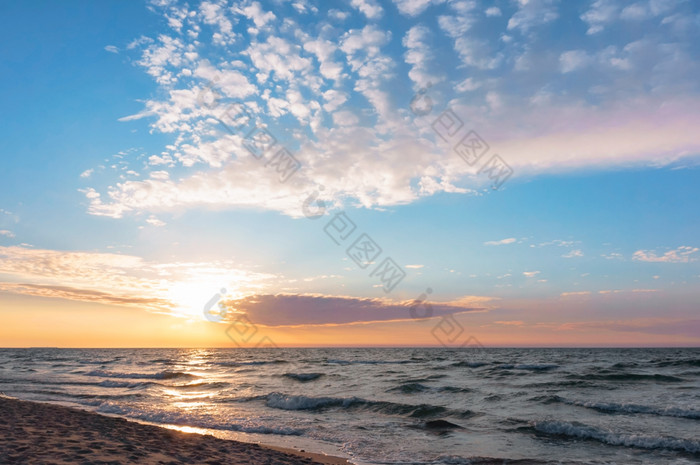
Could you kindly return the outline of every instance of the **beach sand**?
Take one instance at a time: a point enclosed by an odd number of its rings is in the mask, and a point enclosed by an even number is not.
[[[336,465],[349,464],[344,459],[305,452],[299,452],[216,438],[212,436],[181,432],[61,406],[0,397],[0,464],[120,464],[127,463],[152,464],[177,464],[304,465],[319,464]]]

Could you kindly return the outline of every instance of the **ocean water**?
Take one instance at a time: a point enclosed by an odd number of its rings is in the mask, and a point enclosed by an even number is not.
[[[509,463],[594,464],[700,464],[700,349],[190,349],[1,349],[0,354],[0,392],[23,399],[52,402],[156,424],[196,427],[226,437],[299,447],[345,456],[359,464],[505,464]]]

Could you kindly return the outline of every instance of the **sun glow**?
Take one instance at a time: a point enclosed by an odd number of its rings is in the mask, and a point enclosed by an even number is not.
[[[217,287],[212,285],[212,281],[196,280],[191,281],[181,282],[175,284],[169,289],[167,298],[173,302],[176,306],[173,310],[175,316],[183,317],[198,320],[207,320],[206,311],[211,315],[209,321],[217,321],[217,315],[219,315],[219,302],[224,299],[237,298],[244,294],[230,287]]]

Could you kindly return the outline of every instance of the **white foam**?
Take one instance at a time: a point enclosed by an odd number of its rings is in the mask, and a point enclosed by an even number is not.
[[[578,423],[573,423],[558,421],[537,421],[532,423],[533,428],[541,433],[560,435],[583,439],[593,439],[610,445],[621,446],[634,447],[646,449],[666,449],[696,453],[700,452],[700,441],[688,439],[684,439],[662,436],[655,436],[638,434],[618,433],[608,430],[600,429],[590,426]]]

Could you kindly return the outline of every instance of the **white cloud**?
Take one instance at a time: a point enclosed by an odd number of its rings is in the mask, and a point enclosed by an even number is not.
[[[581,250],[577,249],[571,251],[561,256],[564,258],[579,258],[584,256],[584,254]]]
[[[699,259],[695,255],[700,249],[695,247],[685,246],[681,246],[676,249],[667,251],[660,255],[655,251],[645,250],[640,250],[635,252],[632,257],[633,260],[648,262],[677,263],[687,263],[696,261]]]
[[[336,80],[340,78],[343,70],[343,65],[333,60],[333,56],[337,50],[337,46],[328,40],[322,40],[317,40],[309,41],[304,44],[304,50],[308,51],[315,54],[320,64],[319,72],[327,79]]]
[[[602,254],[601,256],[606,259],[609,260],[621,260],[624,258],[622,254],[621,253],[613,252],[612,253],[606,254]]]
[[[586,12],[581,15],[581,19],[588,24],[587,34],[591,35],[601,32],[606,25],[614,21],[617,17],[619,13],[619,6],[615,0],[596,0]]]
[[[117,54],[119,53],[119,49],[116,46],[112,45],[108,45],[104,47],[104,51],[105,50],[111,53]]]
[[[647,19],[653,15],[647,5],[641,2],[638,2],[625,7],[621,12],[620,18],[626,20],[642,20]]]
[[[161,171],[154,171],[150,173],[150,178],[158,180],[165,180],[169,179],[169,175],[170,176],[168,172],[163,170],[159,170]]]
[[[470,77],[459,83],[454,87],[458,92],[462,92],[473,91],[481,87],[481,83],[477,82],[472,78]]]
[[[497,7],[490,7],[485,10],[485,12],[486,16],[491,17],[498,17],[502,15],[502,14],[501,10]]]
[[[346,101],[348,97],[346,93],[337,90],[331,89],[323,93],[323,96],[326,102],[323,107],[327,112],[332,113]]]
[[[554,1],[549,0],[518,0],[518,9],[514,15],[508,20],[507,30],[518,30],[524,34],[529,32],[533,29],[553,21],[558,18]]]
[[[424,89],[431,85],[437,84],[441,79],[429,72],[430,66],[430,59],[432,52],[426,42],[430,32],[428,28],[424,26],[418,25],[409,29],[403,39],[403,45],[407,50],[404,55],[406,63],[411,66],[408,76],[411,80],[415,82],[416,86]]]
[[[146,223],[156,227],[162,227],[166,225],[166,223],[153,215],[146,219]]]
[[[80,174],[81,179],[82,178],[88,178],[93,174],[94,170],[95,169],[88,169],[84,171]]]
[[[422,13],[432,4],[439,4],[444,2],[444,0],[393,0],[400,13],[410,16],[416,16]]]
[[[15,235],[12,231],[8,230],[0,230],[0,236],[4,236],[10,238],[14,238],[15,236]]]
[[[263,27],[270,22],[275,20],[276,16],[271,11],[264,12],[259,2],[255,1],[249,5],[244,7],[239,10],[246,16],[254,22],[255,26],[259,28]]]
[[[340,126],[355,126],[359,121],[358,117],[350,111],[340,111],[333,113],[332,117],[335,125]]]
[[[528,278],[533,278],[540,274],[540,271],[525,271],[527,272],[523,272],[523,275]]]
[[[690,90],[696,85],[694,62],[681,43],[662,43],[635,33],[627,46],[606,44],[604,49],[561,50],[561,43],[546,54],[537,54],[531,44],[538,27],[557,18],[553,1],[518,2],[517,11],[509,20],[509,33],[501,41],[484,39],[480,22],[494,23],[483,16],[497,13],[469,1],[451,1],[436,11],[439,28],[388,21],[375,25],[354,14],[352,29],[337,23],[348,18],[348,13],[335,8],[318,28],[300,28],[293,15],[283,18],[262,10],[259,3],[248,1],[235,8],[222,8],[218,2],[205,2],[187,18],[165,7],[164,16],[181,22],[182,34],[137,39],[126,48],[143,54],[137,62],[161,84],[154,94],[166,97],[147,101],[142,111],[121,121],[152,117],[151,130],[173,135],[169,145],[146,155],[148,166],[126,179],[118,179],[102,191],[85,189],[90,213],[118,217],[131,213],[153,213],[182,208],[267,208],[297,217],[311,185],[336,185],[326,191],[329,203],[375,208],[408,203],[438,192],[470,193],[484,184],[448,146],[437,142],[428,118],[414,118],[409,112],[410,93],[405,92],[406,73],[414,86],[435,83],[445,70],[437,56],[452,57],[454,87],[461,95],[443,95],[437,85],[435,101],[445,98],[455,113],[483,136],[514,170],[516,177],[575,170],[662,166],[700,154],[700,105]],[[255,119],[294,147],[303,167],[292,181],[281,186],[275,175],[242,147],[242,134],[230,135],[216,122],[230,100],[240,100]],[[605,82],[589,89],[563,91],[547,80],[557,80],[557,71],[572,72],[588,66],[586,77],[601,72]],[[514,54],[528,57],[529,68],[517,71],[518,82],[533,82],[536,86],[511,86],[507,69],[502,77],[479,71],[504,68],[518,62]],[[396,6],[402,14],[416,17],[437,1],[396,0]],[[591,28],[606,23],[609,14],[594,10],[610,2],[596,1],[582,17]],[[207,80],[222,95],[221,104],[211,109],[201,103]],[[254,27],[264,31],[237,42],[236,30]],[[373,2],[356,2],[355,7],[374,17]],[[392,61],[401,54],[396,39],[404,43],[406,67]],[[433,48],[447,37],[454,50]],[[293,7],[306,14],[313,9],[305,2]],[[298,122],[280,125],[278,119],[292,116]],[[179,173],[176,179],[167,178],[165,170]],[[204,27],[196,38],[186,32]],[[257,177],[264,180],[256,186],[251,182]],[[590,103],[592,93],[601,103]],[[215,47],[222,40],[229,48]],[[159,174],[148,177],[154,166]]]
[[[562,73],[568,73],[585,67],[592,63],[592,59],[584,50],[571,50],[573,51],[568,51],[561,54],[559,59],[560,65],[560,69]]]
[[[375,20],[381,18],[383,11],[382,7],[374,0],[351,0],[351,5],[360,11],[369,19]]]
[[[494,241],[490,241],[484,242],[484,245],[491,246],[504,245],[511,244],[516,242],[516,238],[507,238],[502,240]]]
[[[406,265],[403,267],[410,269],[419,269],[424,267],[424,265],[420,264],[415,264],[411,265]]]

